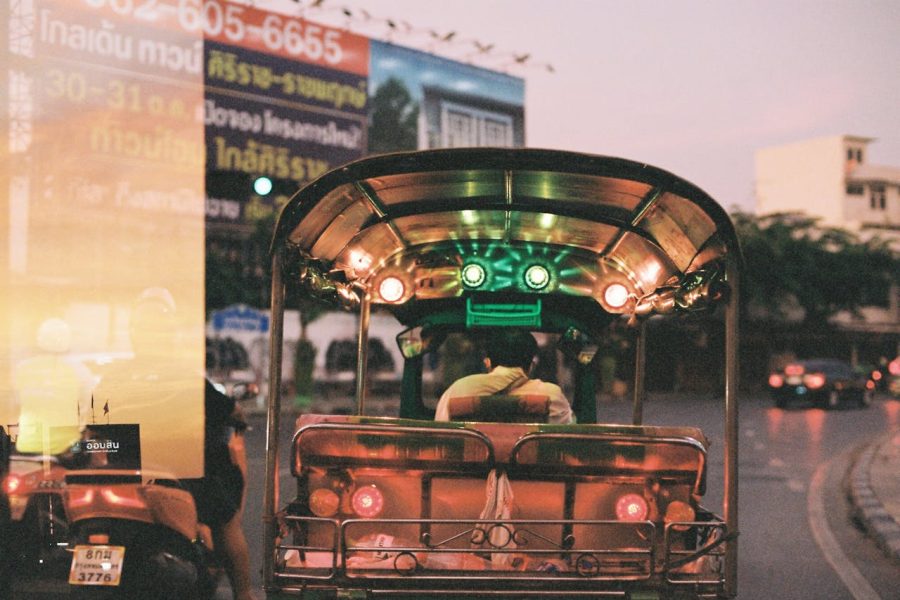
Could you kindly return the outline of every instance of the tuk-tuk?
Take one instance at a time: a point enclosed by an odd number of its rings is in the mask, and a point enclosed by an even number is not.
[[[629,160],[548,150],[471,148],[389,154],[362,159],[332,171],[300,190],[281,211],[272,242],[272,315],[264,521],[264,586],[270,598],[505,597],[731,598],[737,594],[737,292],[740,254],[734,228],[725,211],[698,187],[663,170]],[[724,322],[724,468],[721,512],[705,507],[709,441],[698,427],[643,424],[648,318],[689,312],[709,315]],[[296,421],[291,447],[280,453],[283,323],[288,293],[314,295],[358,313],[355,414],[301,414]],[[512,393],[462,399],[468,409],[451,412],[450,421],[434,421],[433,397],[443,391],[433,367],[445,341],[467,335],[476,344],[444,361],[454,368],[475,354],[479,335],[499,329],[525,330],[557,345],[571,378],[565,386],[575,423],[549,423],[543,402]],[[390,313],[404,329],[396,338],[403,360],[397,417],[371,416],[367,399],[367,348],[372,309]],[[609,423],[598,417],[597,347],[610,328],[627,324],[635,328],[633,403],[627,422]],[[286,460],[297,486],[282,501],[277,482],[281,460]]]

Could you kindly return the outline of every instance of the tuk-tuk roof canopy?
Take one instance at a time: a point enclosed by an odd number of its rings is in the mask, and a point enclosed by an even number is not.
[[[721,275],[725,254],[739,252],[734,229],[725,211],[698,187],[663,170],[630,160],[550,150],[470,148],[388,154],[370,157],[337,168],[301,189],[282,210],[271,248],[299,264],[293,272],[315,291],[339,292],[355,286],[369,291],[372,301],[386,303],[459,297],[468,292],[506,292],[592,296],[609,312],[633,312],[640,302],[667,285],[684,293]],[[608,303],[604,292],[613,282],[622,286],[628,293],[626,304]]]

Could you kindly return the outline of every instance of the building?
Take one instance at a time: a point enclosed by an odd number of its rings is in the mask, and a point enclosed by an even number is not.
[[[823,226],[837,227],[855,232],[863,239],[878,238],[889,241],[896,251],[900,251],[900,166],[873,165],[868,162],[868,147],[875,139],[848,134],[800,141],[757,151],[755,160],[757,214],[801,212],[820,219]],[[851,361],[856,362],[858,351],[864,346],[895,347],[900,351],[900,289],[894,286],[886,307],[863,307],[857,315],[844,311],[833,316],[830,321],[845,333],[851,345]]]
[[[865,237],[878,237],[894,239],[900,244],[900,167],[873,165],[868,162],[868,146],[875,139],[845,134],[796,142],[785,145],[761,149],[756,153],[755,168],[757,212],[762,215],[780,212],[803,212],[811,216],[820,216],[822,225],[845,228],[859,233]]]

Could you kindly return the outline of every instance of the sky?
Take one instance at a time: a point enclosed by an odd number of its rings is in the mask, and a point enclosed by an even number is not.
[[[672,171],[704,189],[728,209],[754,210],[754,152],[760,148],[818,137],[848,134],[876,138],[869,148],[869,163],[900,167],[900,0],[765,0],[721,2],[690,0],[451,0],[324,0],[315,8],[312,0],[255,0],[260,8],[286,11],[330,24],[343,23],[354,32],[523,77],[526,85],[526,146],[570,150],[627,158]],[[449,42],[437,41],[432,31],[441,36],[455,32]],[[489,52],[478,53],[475,43],[493,46]],[[514,63],[513,56],[531,55],[523,64]]]

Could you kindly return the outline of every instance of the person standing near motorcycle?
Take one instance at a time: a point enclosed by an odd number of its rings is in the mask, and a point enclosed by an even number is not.
[[[185,485],[195,498],[199,520],[210,528],[217,553],[221,558],[229,578],[235,600],[256,600],[251,587],[249,550],[242,526],[243,507],[246,495],[246,483],[247,468],[243,434],[246,429],[246,423],[235,399],[219,391],[210,381],[206,379],[204,394],[206,422],[204,450],[205,466],[203,479],[186,480]]]
[[[188,440],[193,447],[200,431],[182,431],[184,426],[171,416],[171,411],[198,398],[194,393],[195,384],[204,385],[204,436],[202,477],[179,479],[194,498],[198,520],[212,531],[214,554],[219,557],[229,577],[235,600],[256,600],[251,588],[249,552],[242,528],[242,516],[246,476],[246,462],[241,432],[244,428],[235,400],[220,392],[198,372],[178,360],[176,301],[165,288],[148,288],[141,293],[133,306],[129,326],[129,336],[134,354],[132,361],[123,361],[107,372],[94,393],[99,402],[112,398],[118,414],[124,413],[131,422],[141,422],[141,432],[148,423],[179,429],[178,442]]]

